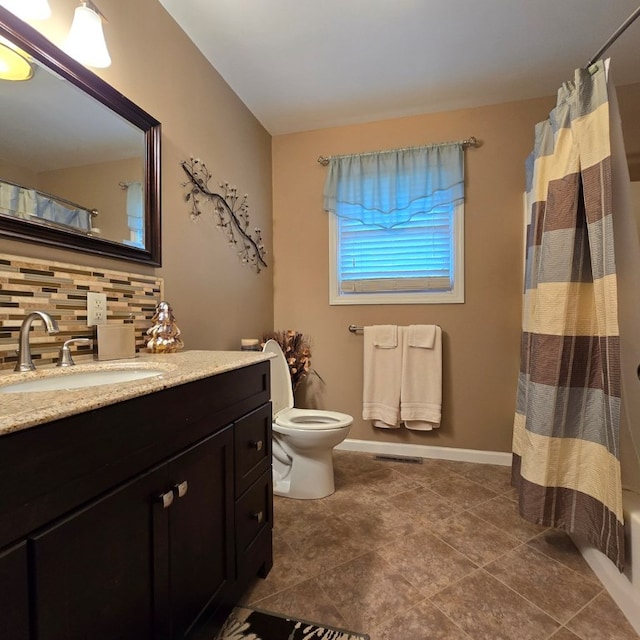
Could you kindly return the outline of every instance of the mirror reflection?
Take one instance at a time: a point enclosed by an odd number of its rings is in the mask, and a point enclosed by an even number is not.
[[[91,72],[67,56],[35,30],[0,7],[0,34],[11,47],[17,47],[31,65],[33,71],[27,79],[17,81],[0,78],[0,220],[0,235],[141,262],[160,264],[159,157],[159,123]]]
[[[0,81],[1,123],[3,134],[0,146],[0,214],[14,217],[39,225],[48,225],[137,247],[144,248],[144,136],[143,132],[46,68],[34,63],[34,73],[28,81]]]

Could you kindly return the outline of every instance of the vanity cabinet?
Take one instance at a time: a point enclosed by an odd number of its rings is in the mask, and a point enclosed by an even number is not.
[[[153,597],[154,577],[154,543],[149,501],[163,481],[162,474],[156,471],[137,479],[76,513],[32,536],[29,540],[34,564],[33,586],[34,590],[34,626],[38,640],[90,637],[87,631],[91,629],[95,638],[149,639],[153,637],[154,617]]]
[[[229,427],[173,460],[169,467],[169,483],[173,488],[174,502],[157,517],[168,514],[168,527],[162,526],[162,533],[168,532],[167,546],[169,561],[170,591],[166,595],[166,610],[170,612],[170,625],[161,622],[160,628],[171,629],[170,635],[160,633],[160,637],[183,638],[191,626],[205,610],[210,600],[214,600],[234,578],[235,537],[240,534],[233,519],[233,490],[231,476],[233,453],[233,428]],[[161,503],[155,508],[160,511]]]
[[[272,448],[271,431],[272,425],[271,408],[269,404],[246,416],[235,425],[235,506],[234,511],[236,527],[235,545],[237,565],[235,569],[241,583],[245,583],[257,574],[265,578],[272,564],[271,550],[264,551],[272,546],[270,540],[273,523],[273,497],[271,464]]]
[[[5,637],[14,640],[26,640],[30,638],[29,629],[27,558],[26,543],[23,542],[0,553],[0,619]]]
[[[86,637],[88,629],[94,639],[182,638],[207,605],[232,577],[233,543],[232,497],[227,477],[232,458],[232,426],[207,438],[185,452],[30,538],[34,562],[35,626],[39,640]]]
[[[18,489],[19,496],[0,500],[0,545],[12,541],[0,557],[0,591],[14,594],[12,584],[30,584],[30,613],[15,624],[31,624],[31,636],[9,636],[51,640],[82,638],[136,640],[166,640],[209,637],[255,575],[266,576],[272,564],[271,529],[272,520],[269,363],[258,363],[0,438],[0,480],[24,481],[29,470],[37,476]],[[3,562],[10,566],[13,578],[5,572]],[[23,456],[12,461],[19,450]]]

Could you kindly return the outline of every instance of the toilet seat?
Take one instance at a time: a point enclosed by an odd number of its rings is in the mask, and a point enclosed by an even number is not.
[[[292,429],[321,431],[341,429],[352,424],[353,420],[352,416],[338,412],[318,410],[289,408],[281,411],[274,416],[274,421],[276,425]]]
[[[271,339],[264,344],[263,352],[274,354],[270,360],[271,370],[271,395],[273,410],[273,421],[276,425],[291,429],[303,431],[329,431],[341,429],[351,425],[353,421],[352,416],[338,412],[315,409],[302,409],[294,408],[294,401],[289,368],[285,357],[279,344],[275,340]]]

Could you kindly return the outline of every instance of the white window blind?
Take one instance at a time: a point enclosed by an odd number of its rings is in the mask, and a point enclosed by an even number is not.
[[[357,220],[342,218],[338,220],[340,238],[339,253],[340,291],[345,292],[452,290],[453,282],[453,269],[454,245],[453,222],[454,206],[450,205],[416,215],[407,222],[390,229],[365,224]]]
[[[462,224],[463,206],[459,203],[442,206],[432,211],[414,216],[410,221],[389,229],[365,224],[358,220],[332,216],[330,227],[331,265],[331,304],[374,304],[455,303],[464,301],[463,284],[463,229]]]

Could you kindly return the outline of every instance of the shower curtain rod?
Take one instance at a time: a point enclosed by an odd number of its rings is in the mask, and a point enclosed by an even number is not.
[[[600,58],[629,26],[640,16],[640,5],[620,26],[590,60],[587,64],[587,68],[600,59]]]
[[[393,151],[404,151],[408,150],[459,144],[464,148],[469,147],[478,147],[482,144],[476,137],[472,136],[468,138],[460,141],[437,143],[430,145],[424,145],[408,147],[392,150]],[[345,156],[319,156],[316,161],[323,166],[327,166],[332,158],[344,157],[348,157],[349,155],[362,156],[372,155],[378,153],[385,153],[383,152],[364,152],[366,153],[354,154],[348,154]]]

